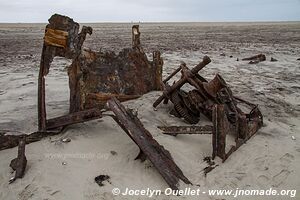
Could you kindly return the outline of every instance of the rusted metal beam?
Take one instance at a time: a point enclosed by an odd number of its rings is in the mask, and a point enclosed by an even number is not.
[[[18,152],[17,158],[13,159],[10,164],[10,166],[15,172],[15,173],[14,177],[10,179],[9,183],[11,183],[15,181],[15,180],[19,178],[23,178],[27,164],[27,160],[25,154],[25,148],[26,142],[25,138],[19,139]]]
[[[133,25],[132,28],[132,48],[140,48],[141,43],[140,40],[140,36],[139,25]]]
[[[96,108],[92,108],[94,109],[83,110],[85,111],[80,111],[66,115],[54,118],[47,120],[46,126],[48,131],[49,130],[56,128],[62,127],[73,124],[80,123],[92,120],[97,119],[102,117],[102,114],[100,110]]]
[[[56,135],[61,133],[63,129],[58,129],[60,130],[50,131],[44,131],[46,132],[40,131],[34,132],[29,134],[13,135],[4,134],[0,134],[0,150],[2,150],[16,147],[20,143],[18,142],[24,138],[25,138],[26,144],[27,144],[38,141],[45,137],[50,136]]]
[[[162,130],[164,135],[165,134],[175,136],[176,136],[179,134],[212,134],[213,127],[211,125],[207,125],[205,126],[158,126],[158,128]]]
[[[180,178],[183,181],[188,184],[191,184],[189,180],[183,175],[183,173],[173,160],[169,152],[153,138],[151,134],[146,130],[138,118],[130,111],[125,109],[116,98],[113,98],[107,102],[107,106],[115,115],[115,120],[123,129],[133,141],[137,144],[144,155],[149,159],[159,172],[165,180],[170,187],[174,190],[178,190],[178,182]]]
[[[225,150],[226,144],[226,135],[229,131],[229,123],[226,116],[225,112],[225,108],[224,105],[221,105],[215,104],[213,108],[212,120],[213,124],[213,135],[212,139],[213,151],[212,157],[213,159],[217,156],[221,158],[224,162],[226,159],[226,154]]]

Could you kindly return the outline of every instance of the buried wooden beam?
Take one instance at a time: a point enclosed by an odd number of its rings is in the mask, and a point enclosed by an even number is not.
[[[113,118],[121,127],[133,141],[137,144],[140,149],[140,154],[144,154],[143,158],[144,157],[150,160],[155,167],[165,180],[172,190],[178,190],[178,183],[180,179],[187,184],[192,184],[184,175],[180,168],[176,164],[172,158],[169,152],[153,138],[149,131],[146,130],[138,118],[129,110],[124,107],[116,98],[113,98],[107,102],[107,107],[116,115]]]
[[[92,108],[94,109],[91,109],[80,111],[62,116],[54,118],[47,120],[46,126],[48,130],[56,128],[62,127],[73,124],[84,122],[100,118],[102,117],[102,114],[100,110],[96,108]]]

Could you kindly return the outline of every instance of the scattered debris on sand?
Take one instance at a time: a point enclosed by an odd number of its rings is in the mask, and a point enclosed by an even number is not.
[[[139,148],[139,152],[136,158],[142,162],[148,159],[162,176],[171,189],[178,190],[180,180],[187,184],[192,184],[177,165],[168,151],[154,139],[152,135],[144,126],[138,117],[136,111],[125,108],[120,102],[137,98],[150,91],[164,89],[163,94],[153,103],[154,109],[163,101],[166,105],[170,100],[173,104],[173,108],[170,113],[185,120],[188,124],[195,124],[199,122],[201,113],[211,120],[211,125],[201,126],[164,126],[158,127],[166,134],[174,136],[181,134],[212,134],[212,157],[205,158],[209,166],[204,169],[205,175],[216,167],[212,160],[217,156],[224,161],[263,126],[263,116],[256,105],[233,95],[231,90],[223,78],[218,73],[210,82],[197,73],[212,61],[208,56],[204,56],[202,61],[190,70],[184,62],[170,75],[162,82],[162,72],[163,60],[159,51],[153,51],[153,60],[149,61],[141,45],[139,26],[135,24],[132,28],[132,48],[125,48],[118,54],[110,51],[104,52],[97,52],[81,49],[87,34],[92,34],[93,29],[84,25],[79,33],[79,24],[68,17],[55,14],[49,19],[49,23],[46,27],[38,80],[38,131],[29,134],[13,135],[0,134],[0,150],[14,147],[19,145],[18,158],[12,161],[11,166],[17,172],[14,179],[23,177],[27,161],[25,155],[25,144],[41,140],[44,137],[59,134],[66,126],[110,116],[125,132],[129,137]],[[57,56],[72,59],[72,63],[68,69],[70,96],[69,114],[49,119],[46,113],[45,77],[49,71],[52,61]],[[226,136],[229,132],[236,136],[236,144],[226,153]],[[252,57],[243,59],[255,63],[266,60],[265,55],[260,54]],[[99,186],[103,186],[103,181],[111,179],[108,175],[96,176],[95,181]],[[175,76],[179,71],[183,76],[171,85],[167,82]],[[248,106],[249,112],[243,112],[237,104],[244,104]],[[188,91],[181,89],[187,82],[194,88]],[[70,142],[71,138],[63,138],[62,142],[66,143]],[[111,151],[111,155],[117,155],[116,151]],[[68,165],[65,161],[61,165]]]
[[[271,57],[270,61],[273,62],[277,62],[278,60],[272,57]]]
[[[94,179],[97,184],[101,187],[104,186],[103,182],[106,181],[110,183],[111,184],[110,180],[110,176],[106,175],[100,175],[96,177],[94,178],[96,179]]]
[[[250,61],[249,64],[256,64],[258,63],[266,60],[266,56],[263,54],[259,54],[251,57],[241,59],[244,61]]]

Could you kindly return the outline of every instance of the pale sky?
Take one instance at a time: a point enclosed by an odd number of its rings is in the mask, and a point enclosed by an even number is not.
[[[172,21],[178,22],[191,21],[195,22],[210,21],[300,21],[300,0],[104,0],[13,0],[0,0],[0,22],[41,22],[45,23],[52,14],[57,13],[69,16],[78,22],[129,22],[134,21],[149,22]]]

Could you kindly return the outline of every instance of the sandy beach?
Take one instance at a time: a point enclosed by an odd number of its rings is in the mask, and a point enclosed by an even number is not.
[[[206,191],[210,189],[255,189],[298,190],[296,196],[257,196],[253,197],[213,196],[202,194],[201,199],[217,200],[226,199],[300,199],[300,112],[300,60],[300,22],[270,22],[266,23],[140,23],[141,43],[149,56],[154,50],[161,50],[164,61],[163,77],[169,75],[183,61],[191,68],[200,62],[206,54],[213,61],[199,73],[208,79],[212,79],[217,72],[226,80],[235,95],[259,105],[264,117],[264,127],[224,163],[219,159],[215,160],[217,167],[205,176],[203,170],[207,165],[203,158],[212,154],[211,136],[187,135],[179,135],[175,137],[164,135],[156,126],[167,125],[187,125],[185,122],[168,114],[172,106],[161,104],[155,111],[151,105],[162,93],[158,91],[150,92],[135,100],[124,102],[127,107],[137,110],[139,119],[159,143],[169,150],[174,160],[193,185],[180,184],[180,189],[191,188]],[[61,134],[30,144],[26,146],[27,166],[24,178],[16,180],[12,185],[7,182],[13,175],[9,163],[17,154],[17,148],[0,151],[0,200],[17,199],[46,199],[50,200],[77,199],[97,200],[102,199],[148,199],[142,196],[114,196],[111,191],[115,187],[124,192],[126,188],[137,189],[155,189],[164,190],[168,186],[149,160],[143,163],[134,159],[140,151],[135,144],[111,118],[104,118],[70,126]],[[10,134],[30,133],[37,130],[37,85],[39,65],[41,54],[45,24],[0,24],[0,132]],[[72,61],[56,57],[46,78],[46,99],[48,116],[53,117],[68,113],[69,105],[69,93],[67,68]],[[101,49],[118,51],[131,45],[131,24],[111,23],[101,24],[88,24],[93,27],[93,34],[87,37],[83,47],[97,51]],[[251,65],[240,59],[261,53],[266,55],[266,61]],[[160,200],[183,199],[200,199],[199,196],[173,196],[159,195],[151,198]],[[95,183],[94,178],[99,175],[109,175],[110,179],[101,187]],[[208,124],[203,116],[198,125]],[[72,142],[66,143],[60,142],[64,138],[70,138]],[[270,62],[272,56],[278,62]]]

